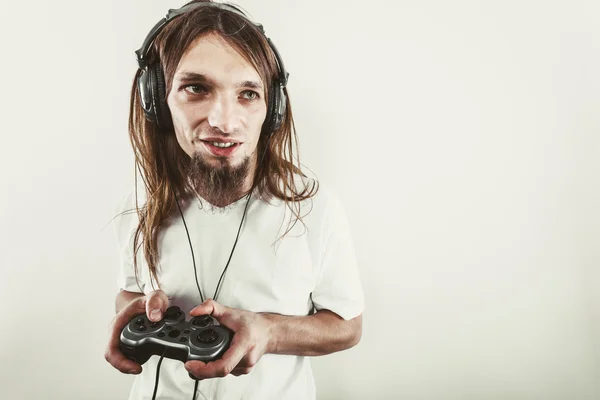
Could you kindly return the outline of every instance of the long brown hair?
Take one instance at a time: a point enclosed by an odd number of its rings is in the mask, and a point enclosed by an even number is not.
[[[138,70],[135,75],[131,91],[129,123],[130,140],[135,154],[136,180],[138,171],[144,182],[146,195],[146,202],[141,208],[138,203],[136,182],[135,209],[140,220],[134,235],[134,270],[138,281],[138,252],[141,247],[151,275],[152,288],[155,280],[160,288],[157,272],[159,256],[158,237],[163,222],[177,210],[176,198],[185,198],[191,195],[191,188],[186,178],[191,159],[179,146],[172,127],[159,130],[158,126],[146,119],[141,105],[136,81],[142,70]],[[237,14],[214,7],[200,7],[189,11],[168,23],[156,38],[148,55],[148,62],[155,62],[158,56],[165,76],[166,95],[171,89],[174,73],[183,54],[197,38],[210,33],[218,35],[241,54],[258,72],[266,86],[267,99],[278,73],[276,60],[266,39],[259,29]],[[283,236],[288,233],[295,223],[302,220],[300,213],[300,202],[314,196],[318,190],[318,182],[311,179],[310,184],[298,185],[293,175],[305,176],[300,167],[297,136],[287,89],[286,111],[281,127],[269,137],[262,133],[257,146],[257,154],[264,154],[262,162],[256,171],[251,191],[256,189],[261,198],[267,199],[273,197],[283,200],[292,212],[294,217]],[[187,3],[208,2],[212,0],[197,0]]]

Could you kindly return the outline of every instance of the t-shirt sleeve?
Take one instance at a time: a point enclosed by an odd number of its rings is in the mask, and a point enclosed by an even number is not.
[[[312,302],[317,310],[326,309],[336,313],[346,320],[359,316],[364,310],[364,296],[361,282],[350,228],[345,211],[339,199],[330,194],[323,218],[323,233],[321,238],[322,248],[322,253],[320,269],[316,284],[312,294]]]
[[[140,293],[147,293],[149,285],[147,283],[149,279],[145,279],[146,271],[141,249],[138,253],[138,263],[139,275],[137,279],[135,274],[133,261],[134,257],[133,247],[134,235],[139,221],[137,213],[135,209],[135,193],[133,190],[119,205],[116,210],[116,216],[114,220],[114,226],[119,257],[119,262],[117,274],[117,287],[119,291],[123,290]]]

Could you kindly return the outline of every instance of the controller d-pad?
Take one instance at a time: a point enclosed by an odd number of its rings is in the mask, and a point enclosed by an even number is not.
[[[214,330],[212,329],[208,329],[203,331],[198,334],[197,338],[200,343],[207,344],[214,342],[218,337],[218,333]]]

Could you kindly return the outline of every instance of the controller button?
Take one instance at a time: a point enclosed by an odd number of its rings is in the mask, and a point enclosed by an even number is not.
[[[145,322],[144,318],[139,318],[134,322],[138,325],[143,325]]]
[[[167,325],[165,329],[167,330],[171,330],[174,328],[172,326],[168,325],[168,327]]]
[[[205,327],[211,324],[212,320],[210,316],[206,315],[202,316],[199,316],[194,318],[192,322],[193,325],[196,326],[201,327]]]
[[[150,325],[151,327],[152,328],[156,328],[160,326],[160,322],[154,322]]]
[[[218,333],[214,330],[212,329],[208,329],[199,333],[197,338],[200,343],[207,344],[214,342],[218,337]]]
[[[165,335],[165,333],[164,332],[160,332],[156,335],[159,337],[164,337]]]
[[[171,338],[175,338],[179,336],[180,335],[180,331],[175,329],[170,332],[169,331],[169,335]]]
[[[185,329],[184,332],[184,334],[189,334],[190,332],[190,330],[189,329]]]
[[[180,340],[180,342],[186,342],[187,341],[187,337],[181,337]]]
[[[139,325],[137,328],[138,331],[142,332],[146,330],[147,329],[145,325]]]
[[[177,320],[180,317],[182,313],[178,306],[172,306],[168,308],[167,309],[164,316],[165,319],[173,320]]]

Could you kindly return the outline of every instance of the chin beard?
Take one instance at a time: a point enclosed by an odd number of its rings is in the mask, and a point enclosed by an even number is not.
[[[200,154],[196,153],[192,157],[188,176],[193,187],[198,194],[212,204],[218,206],[222,206],[230,204],[242,197],[244,194],[243,190],[245,181],[249,174],[250,168],[250,157],[244,158],[240,164],[232,167],[227,162],[225,158],[218,158],[219,164],[216,168],[209,164]]]

